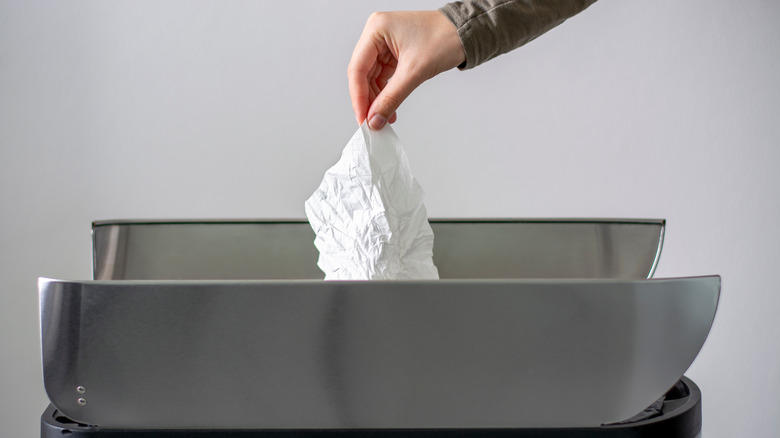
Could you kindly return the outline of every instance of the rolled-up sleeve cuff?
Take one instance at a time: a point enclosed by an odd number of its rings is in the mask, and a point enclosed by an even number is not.
[[[466,56],[466,61],[458,67],[463,70],[475,67],[497,56],[522,46],[590,6],[595,0],[470,0],[452,2],[438,9],[455,25]]]
[[[486,33],[484,28],[479,33],[472,22],[472,18],[469,9],[472,9],[460,2],[455,2],[446,5],[439,9],[455,26],[466,56],[466,61],[457,67],[462,70],[472,68],[484,62],[486,60],[480,59],[479,52],[476,47],[480,40],[485,41],[485,36],[477,34],[481,33]]]

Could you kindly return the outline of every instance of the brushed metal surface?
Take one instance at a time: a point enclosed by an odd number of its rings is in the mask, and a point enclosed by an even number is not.
[[[592,426],[622,420],[642,410],[674,384],[693,361],[708,334],[718,304],[720,277],[703,277],[649,280],[588,279],[584,280],[456,280],[393,282],[251,281],[67,281],[44,279],[39,281],[44,385],[51,401],[64,415],[79,422],[113,428],[438,428]]]
[[[431,219],[434,236],[434,261],[442,278],[650,278],[654,272],[662,248],[665,220],[587,219],[561,219],[453,220]],[[318,253],[313,244],[314,234],[306,221],[207,221],[101,221],[93,224],[94,260],[94,278],[102,280],[131,279],[323,279],[323,274],[316,265]]]

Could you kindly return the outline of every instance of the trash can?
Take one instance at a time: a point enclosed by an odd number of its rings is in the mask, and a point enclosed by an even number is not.
[[[697,437],[701,430],[700,390],[682,375],[699,352],[714,318],[721,283],[718,276],[650,280],[662,251],[664,220],[551,219],[431,220],[435,235],[434,256],[441,281],[323,282],[311,229],[305,221],[105,221],[93,223],[94,281],[39,280],[44,385],[52,405],[41,416],[41,436],[333,436]]]

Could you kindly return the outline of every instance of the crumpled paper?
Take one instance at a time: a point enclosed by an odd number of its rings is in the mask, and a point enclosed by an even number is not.
[[[433,232],[428,222],[423,190],[411,173],[406,155],[397,136],[389,125],[378,131],[370,130],[364,122],[343,150],[340,160],[327,171],[320,186],[305,204],[306,214],[316,235],[314,243],[320,253],[318,265],[325,274],[325,280],[433,279],[438,279],[438,272],[432,260]]]

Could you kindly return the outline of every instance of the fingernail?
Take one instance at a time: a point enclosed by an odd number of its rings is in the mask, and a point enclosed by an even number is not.
[[[370,120],[369,123],[369,127],[373,130],[379,130],[383,128],[387,122],[387,119],[379,114],[375,114]]]

